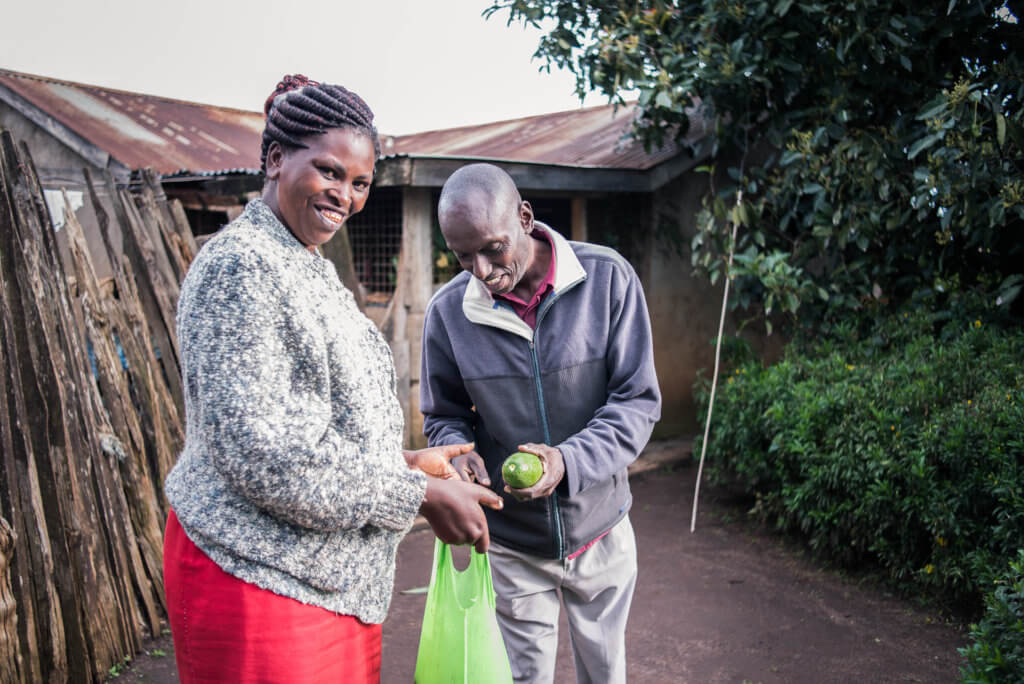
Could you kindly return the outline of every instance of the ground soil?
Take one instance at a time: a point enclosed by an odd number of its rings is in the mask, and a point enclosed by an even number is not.
[[[630,516],[637,536],[640,574],[628,628],[629,680],[632,684],[716,683],[805,684],[906,682],[935,683],[957,682],[961,659],[956,650],[967,642],[963,630],[943,619],[938,612],[892,596],[871,581],[855,580],[811,562],[798,548],[745,521],[742,510],[703,487],[696,533],[688,531],[697,469],[685,443],[653,444],[630,477],[635,502]],[[412,682],[425,597],[419,590],[429,582],[434,536],[422,523],[400,545],[394,598],[384,627],[382,684]],[[171,640],[166,635],[155,641],[111,682],[177,683]],[[576,681],[563,618],[556,676],[557,683]]]

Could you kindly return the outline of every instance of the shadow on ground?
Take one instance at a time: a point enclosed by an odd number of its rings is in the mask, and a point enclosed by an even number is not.
[[[631,518],[637,535],[640,573],[627,636],[630,684],[719,683],[801,684],[907,682],[936,683],[957,681],[960,658],[956,650],[967,641],[962,631],[944,622],[938,614],[816,566],[772,536],[759,532],[741,521],[743,512],[715,501],[714,492],[703,488],[696,533],[689,533],[696,468],[686,441],[653,443],[630,474],[634,500]],[[394,598],[384,630],[382,683],[398,684],[412,682],[425,596],[415,591],[429,582],[433,545],[433,533],[420,523],[400,545]],[[110,682],[177,683],[171,640],[166,636],[147,645],[147,649]],[[574,682],[575,677],[563,618],[556,682]]]

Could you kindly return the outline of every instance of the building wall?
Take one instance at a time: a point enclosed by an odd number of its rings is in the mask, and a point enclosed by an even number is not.
[[[700,370],[710,379],[714,366],[714,341],[717,335],[721,311],[724,280],[713,287],[706,278],[692,273],[689,244],[695,233],[696,217],[701,207],[701,194],[708,188],[705,174],[686,173],[654,192],[647,258],[643,275],[646,295],[652,322],[656,368],[663,397],[662,419],[654,431],[657,438],[702,431],[693,394],[693,386]],[[753,322],[739,333],[767,361],[776,360],[780,354],[783,341],[778,335],[765,336],[763,326]],[[667,221],[677,232],[679,249],[657,234],[656,225],[659,220]],[[725,335],[735,336],[741,316],[731,314],[726,317]]]

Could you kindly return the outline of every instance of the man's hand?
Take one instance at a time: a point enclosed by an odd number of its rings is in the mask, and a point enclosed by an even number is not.
[[[473,544],[478,553],[485,553],[489,546],[489,530],[481,505],[485,505],[499,511],[503,506],[503,500],[498,494],[480,485],[462,481],[456,478],[446,479],[428,478],[426,495],[420,507],[420,511],[428,521],[436,536],[446,543],[453,544]]]
[[[557,448],[542,444],[528,443],[517,446],[519,451],[531,453],[537,455],[541,462],[543,470],[541,478],[531,487],[519,489],[514,489],[506,484],[503,490],[520,501],[547,497],[553,492],[564,476],[565,468],[562,454]]]
[[[459,477],[460,473],[452,466],[452,461],[459,456],[473,451],[474,445],[470,443],[466,443],[424,448],[424,449],[402,452],[409,468],[418,469],[431,476],[443,479],[449,479]]]
[[[483,458],[476,451],[471,449],[451,459],[451,465],[458,474],[464,481],[471,482],[475,482],[488,487],[491,483]]]

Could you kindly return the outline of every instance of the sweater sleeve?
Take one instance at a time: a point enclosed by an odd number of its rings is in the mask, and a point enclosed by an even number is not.
[[[651,326],[641,283],[633,270],[624,263],[617,278],[613,278],[610,295],[612,299],[610,332],[605,360],[608,376],[606,401],[596,411],[584,429],[555,446],[561,451],[565,464],[567,493],[572,496],[594,484],[608,479],[634,461],[649,440],[654,425],[660,417],[661,397],[655,372]]]
[[[421,360],[420,409],[423,415],[423,429],[430,446],[472,442],[474,438],[473,426],[475,416],[472,409],[472,402],[464,386],[439,309],[431,302],[425,315]]]
[[[194,413],[189,425],[200,430],[209,458],[231,489],[264,511],[298,526],[324,531],[360,528],[367,525],[399,530],[409,527],[426,491],[425,475],[407,468],[395,444],[374,444],[356,434],[342,435],[332,426],[325,342],[295,319],[293,305],[272,268],[252,253],[207,265],[200,277],[190,282],[192,305],[183,307],[178,322],[189,407]]]

